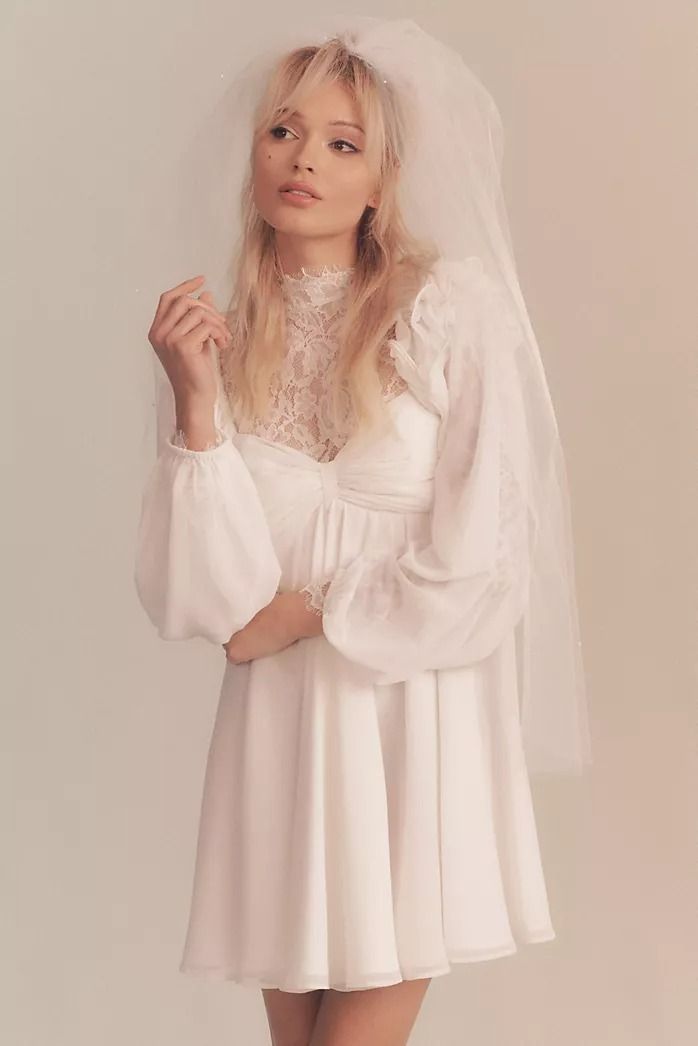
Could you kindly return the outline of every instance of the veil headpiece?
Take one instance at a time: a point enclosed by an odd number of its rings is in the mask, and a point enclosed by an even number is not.
[[[270,29],[264,50],[238,69],[222,74],[227,84],[191,144],[181,185],[186,204],[179,222],[187,223],[194,254],[192,272],[206,273],[215,297],[229,297],[235,243],[241,238],[240,193],[248,168],[254,109],[271,72],[281,55],[294,47],[319,44],[337,36],[375,72],[379,89],[389,89],[400,99],[403,144],[398,191],[399,210],[412,234],[436,246],[442,258],[460,262],[475,256],[501,294],[501,302],[515,320],[520,342],[514,355],[520,410],[511,434],[514,459],[519,462],[535,528],[529,596],[525,611],[516,627],[520,718],[529,773],[579,774],[592,762],[585,678],[576,598],[572,532],[566,468],[558,427],[537,342],[520,287],[501,182],[503,135],[501,118],[492,97],[456,51],[426,33],[411,19],[389,20],[353,15],[326,15],[295,18],[291,24]]]

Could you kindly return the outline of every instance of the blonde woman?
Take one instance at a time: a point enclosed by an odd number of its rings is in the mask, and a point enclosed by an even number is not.
[[[274,1046],[399,1046],[406,1043],[431,979],[462,963],[492,959],[554,938],[527,774],[580,771],[589,761],[562,457],[538,351],[515,275],[499,188],[496,109],[458,57],[410,21],[351,18],[335,32],[314,34],[256,66],[252,134],[239,187],[240,217],[230,302],[220,311],[200,274],[162,293],[148,336],[158,360],[158,456],[143,494],[135,580],[142,604],[163,639],[205,638],[225,651],[225,669],[205,777],[191,909],[181,971],[261,988]],[[556,659],[554,685],[545,682],[546,657]]]

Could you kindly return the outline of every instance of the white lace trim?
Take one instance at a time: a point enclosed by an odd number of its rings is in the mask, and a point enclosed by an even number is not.
[[[306,609],[310,610],[319,616],[323,614],[324,598],[331,583],[331,579],[323,582],[310,583],[300,590],[305,596],[305,603]]]
[[[355,270],[354,267],[343,268],[339,266],[322,265],[314,271],[310,268],[303,267],[296,273],[283,275],[283,288],[287,304],[297,303],[314,305],[318,307],[329,305],[335,302],[341,302]]]
[[[184,430],[180,429],[176,429],[170,440],[173,445],[181,449],[192,450],[188,446]],[[215,449],[223,443],[227,437],[220,429],[216,427],[216,438],[214,442],[207,442],[203,448],[197,448],[197,452],[202,452]]]

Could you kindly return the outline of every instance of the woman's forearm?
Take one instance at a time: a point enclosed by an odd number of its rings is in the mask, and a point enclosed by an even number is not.
[[[176,404],[176,432],[188,450],[205,450],[215,446],[218,438],[214,418],[214,410],[212,405],[186,402]]]

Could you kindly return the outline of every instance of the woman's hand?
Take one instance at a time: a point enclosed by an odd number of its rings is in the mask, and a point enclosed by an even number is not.
[[[191,293],[200,286],[205,277],[197,276],[166,291],[160,296],[155,316],[148,334],[148,339],[162,363],[173,388],[176,402],[211,406],[215,403],[217,392],[215,373],[208,343],[210,338],[221,349],[229,345],[232,337],[224,317],[215,307],[210,292],[202,292],[198,298]]]
[[[277,594],[268,605],[262,608],[243,629],[233,634],[229,641],[223,645],[228,660],[236,664],[272,654],[284,649],[299,639],[322,634],[322,617],[306,607],[304,592],[291,591]]]

